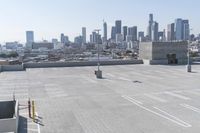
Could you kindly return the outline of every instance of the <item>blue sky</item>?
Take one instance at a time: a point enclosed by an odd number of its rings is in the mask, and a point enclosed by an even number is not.
[[[102,24],[103,18],[108,24],[109,30],[113,24],[114,25],[115,20],[120,19],[122,20],[123,25],[132,26],[138,25],[138,30],[145,31],[148,23],[148,13],[154,13],[154,19],[160,24],[159,26],[160,30],[165,29],[167,24],[174,22],[175,18],[182,18],[189,19],[191,27],[193,30],[192,32],[196,34],[200,32],[200,23],[199,10],[200,0],[0,0],[0,42],[12,41],[16,41],[25,42],[25,30],[33,30],[35,33],[35,40],[41,40],[43,39],[50,40],[53,38],[59,38],[60,33],[64,33],[69,36],[71,41],[76,36],[80,35],[81,31],[81,27],[87,27],[87,35],[89,36],[90,32],[94,29],[98,28],[102,28]],[[110,36],[110,33],[107,34]]]

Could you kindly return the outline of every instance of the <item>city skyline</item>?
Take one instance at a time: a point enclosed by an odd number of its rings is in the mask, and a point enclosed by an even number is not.
[[[29,30],[34,31],[35,35],[35,40],[38,41],[43,39],[51,41],[52,38],[60,39],[60,34],[63,33],[68,36],[72,42],[76,36],[82,35],[82,27],[87,27],[87,42],[89,39],[89,35],[94,29],[98,28],[102,29],[101,34],[103,36],[103,18],[107,24],[108,32],[108,37],[110,39],[111,27],[115,25],[116,20],[122,20],[122,26],[130,26],[128,27],[137,26],[139,31],[144,31],[147,35],[148,17],[149,13],[153,13],[155,19],[159,24],[159,30],[167,29],[167,25],[174,22],[178,18],[188,19],[190,21],[190,25],[193,30],[192,33],[196,34],[200,33],[200,29],[198,25],[200,21],[196,16],[195,9],[198,9],[198,5],[199,1],[195,0],[187,2],[183,2],[178,0],[174,2],[175,1],[170,0],[166,3],[162,4],[164,3],[160,0],[156,0],[155,2],[143,1],[145,0],[139,1],[136,0],[132,1],[128,0],[125,2],[117,2],[113,0],[108,1],[102,0],[101,3],[96,4],[96,2],[91,0],[81,1],[80,0],[70,1],[59,0],[55,2],[45,0],[41,2],[37,0],[33,1],[33,0],[28,1],[22,0],[19,2],[12,0],[8,0],[0,5],[2,12],[0,16],[2,20],[0,23],[1,28],[0,35],[0,43],[11,41],[19,41],[24,43],[26,39],[25,36],[25,32]],[[178,7],[178,11],[176,5],[181,2],[182,6]],[[186,4],[189,10],[185,11],[185,6]],[[115,5],[116,9],[109,6]],[[170,11],[166,9],[170,7]],[[102,6],[105,8],[102,11]]]

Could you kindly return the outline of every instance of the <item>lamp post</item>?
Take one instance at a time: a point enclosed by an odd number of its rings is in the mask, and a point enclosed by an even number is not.
[[[188,40],[188,59],[186,69],[187,67],[187,72],[192,72],[192,67],[190,63],[190,40]],[[191,28],[190,31],[192,30]]]
[[[100,70],[100,53],[99,53],[99,44],[97,39],[97,46],[98,47],[97,50],[98,50],[98,63],[97,62],[98,70],[97,71],[95,71],[95,74],[98,79],[101,79],[102,78],[102,71]],[[94,30],[94,32],[97,32],[98,37],[99,37],[99,31],[100,31],[100,29],[96,29],[96,30]],[[99,38],[98,39],[99,39]]]

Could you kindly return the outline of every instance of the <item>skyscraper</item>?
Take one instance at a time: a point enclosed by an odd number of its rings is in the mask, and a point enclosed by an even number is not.
[[[132,36],[132,40],[131,38],[132,41],[137,41],[137,26],[132,26],[134,27],[129,27],[128,29],[128,33],[129,37]]]
[[[157,22],[153,22],[152,26],[151,27],[152,32],[151,35],[152,36],[151,40],[154,41],[158,41],[159,40],[158,36],[159,38],[158,33],[158,28],[159,30],[158,23]]]
[[[82,43],[86,43],[86,27],[82,27]]]
[[[113,39],[113,41],[116,37],[116,27],[113,26],[111,30],[111,39]]]
[[[147,35],[149,40],[153,39],[152,38],[152,25],[154,21],[153,18],[153,14],[149,14],[149,24],[147,30]]]
[[[183,40],[187,41],[185,40],[189,40],[190,36],[189,38],[190,34],[190,29],[189,24],[189,20],[184,20],[182,21],[183,23],[182,27],[183,25],[183,34],[182,32]]]
[[[64,43],[64,36],[65,36],[62,32],[61,35],[60,39],[61,43]]]
[[[122,21],[121,20],[117,20],[115,23],[116,30],[116,34],[121,34],[122,25]]]
[[[140,31],[138,34],[138,39],[139,41],[143,41],[144,39],[144,32]]]
[[[107,41],[107,23],[105,21],[103,24],[103,29],[104,33],[103,40],[104,42]]]
[[[69,42],[69,37],[64,35],[62,32],[61,35],[60,39],[61,43],[63,43],[64,44]]]
[[[175,39],[178,40],[182,40],[183,36],[182,38],[183,32],[183,23],[181,18],[179,18],[175,20],[175,28],[174,26],[175,30]]]
[[[32,48],[32,44],[34,41],[34,32],[32,31],[26,31],[26,47],[28,48]]]
[[[128,33],[128,27],[127,26],[123,26],[123,38],[125,42],[126,38],[126,37]]]
[[[26,43],[30,43],[34,42],[34,32],[32,31],[26,31]]]
[[[171,41],[175,40],[175,34],[174,27],[174,23],[170,24],[168,24],[167,29],[167,41]]]

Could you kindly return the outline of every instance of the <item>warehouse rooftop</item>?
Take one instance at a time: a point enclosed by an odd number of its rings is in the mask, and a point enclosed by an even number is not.
[[[94,73],[95,67],[80,67],[58,68],[46,68],[28,69],[21,72],[6,72],[0,73],[0,100],[12,100],[14,93],[20,104],[20,122],[19,133],[25,133],[39,132],[43,133],[47,132],[70,133],[131,133],[129,132],[139,133],[198,133],[200,129],[200,83],[200,65],[193,65],[193,73],[187,73],[185,66],[157,66],[135,65],[124,65],[122,66],[105,66],[101,68],[103,71],[103,79],[96,79]],[[38,123],[34,123],[28,116],[28,111],[26,107],[28,98],[35,100]]]

